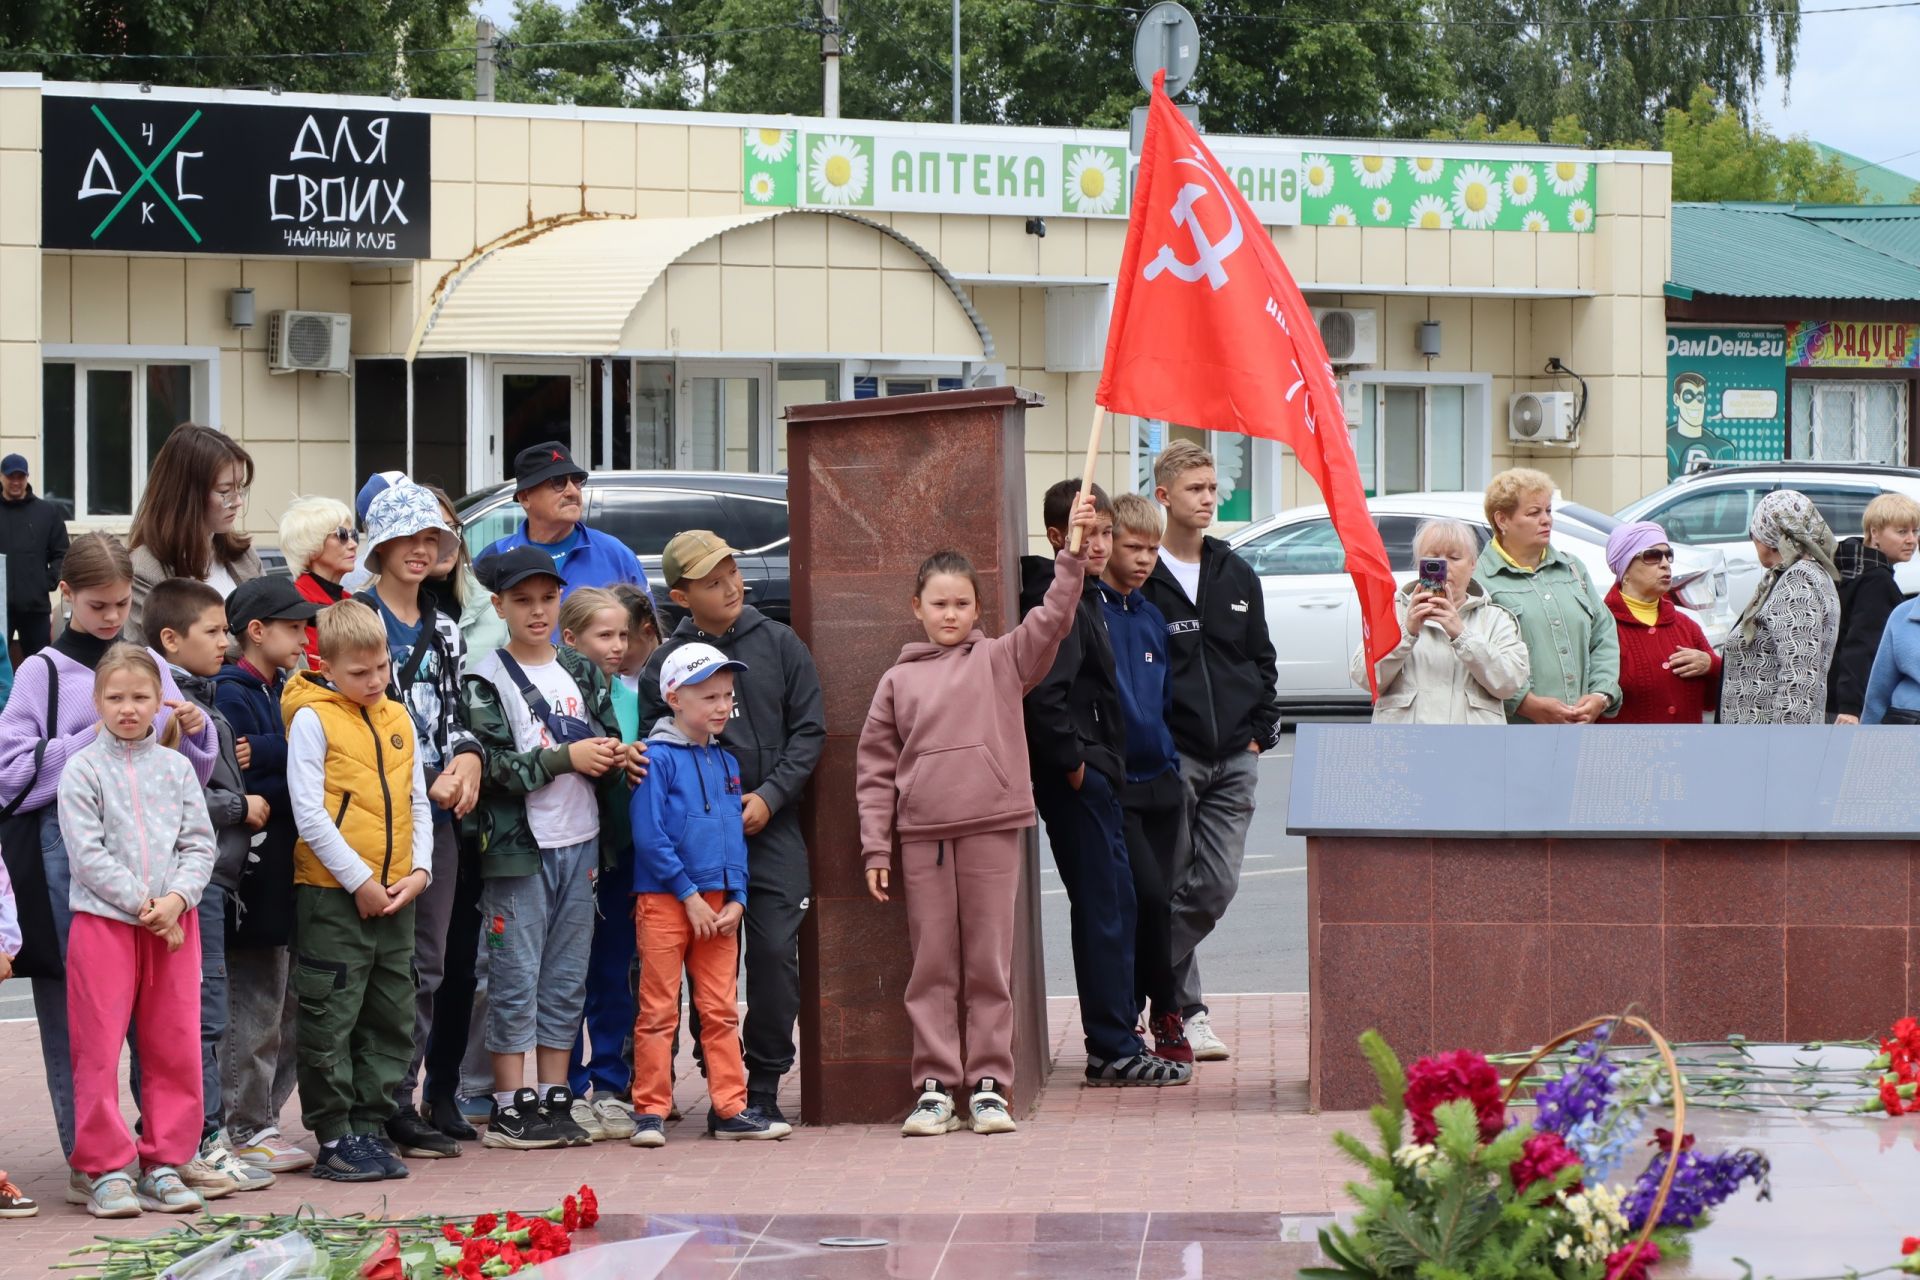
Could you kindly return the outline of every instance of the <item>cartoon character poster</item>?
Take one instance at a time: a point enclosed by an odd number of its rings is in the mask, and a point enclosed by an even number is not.
[[[1779,460],[1785,453],[1786,339],[1782,329],[1672,326],[1667,334],[1667,457],[1669,480],[1702,466],[1718,462]]]

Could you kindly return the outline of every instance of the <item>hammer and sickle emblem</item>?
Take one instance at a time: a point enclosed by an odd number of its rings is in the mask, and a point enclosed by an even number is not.
[[[1226,206],[1231,221],[1227,234],[1217,246],[1210,240],[1194,212],[1195,202],[1211,193],[1208,187],[1188,182],[1180,188],[1172,209],[1173,222],[1186,229],[1199,256],[1190,263],[1178,257],[1171,246],[1163,244],[1143,272],[1145,279],[1152,280],[1165,271],[1184,281],[1193,282],[1205,278],[1216,291],[1224,287],[1229,279],[1222,263],[1242,245],[1243,228],[1231,201],[1226,196],[1213,172],[1201,159],[1183,157],[1174,162],[1198,170]]]

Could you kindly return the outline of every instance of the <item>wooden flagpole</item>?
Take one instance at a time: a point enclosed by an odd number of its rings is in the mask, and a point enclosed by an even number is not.
[[[1106,413],[1104,407],[1096,399],[1079,493],[1084,494],[1091,492],[1101,446]],[[1083,540],[1083,528],[1076,526],[1070,531],[1068,547],[1069,551],[1077,555],[1080,551]]]

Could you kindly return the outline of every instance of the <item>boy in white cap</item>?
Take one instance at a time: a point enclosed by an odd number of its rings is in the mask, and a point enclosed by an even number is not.
[[[665,1144],[664,1124],[671,1102],[671,1045],[678,1019],[680,973],[687,970],[700,1023],[710,1095],[709,1135],[724,1140],[784,1139],[791,1126],[768,1118],[749,1104],[736,1000],[740,926],[745,913],[748,873],[739,763],[717,741],[734,711],[734,674],[747,668],[709,644],[694,642],[675,648],[660,667],[660,690],[672,714],[658,720],[648,740],[650,772],[630,800],[635,858],[636,925],[641,977],[634,1040],[633,1096],[636,1130],[629,1142],[639,1148]]]

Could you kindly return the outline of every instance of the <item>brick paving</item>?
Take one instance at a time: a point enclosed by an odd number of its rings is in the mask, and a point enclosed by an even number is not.
[[[1360,1114],[1310,1115],[1306,1107],[1307,1009],[1302,995],[1222,997],[1213,1005],[1215,1026],[1236,1053],[1231,1062],[1201,1065],[1194,1085],[1167,1089],[1085,1089],[1074,1001],[1049,1003],[1056,1068],[1032,1118],[1014,1135],[984,1140],[964,1131],[940,1139],[903,1141],[894,1125],[805,1128],[778,1144],[719,1144],[704,1139],[706,1104],[690,1061],[681,1064],[679,1100],[686,1113],[661,1152],[641,1152],[616,1143],[551,1152],[505,1152],[470,1145],[457,1161],[412,1161],[412,1178],[364,1187],[325,1183],[297,1173],[265,1191],[218,1201],[214,1209],[288,1213],[308,1201],[330,1212],[451,1213],[546,1206],[584,1181],[595,1186],[607,1215],[815,1215],[1158,1213],[1245,1211],[1317,1216],[1346,1205],[1342,1187],[1352,1172],[1327,1141],[1334,1128],[1360,1126]],[[0,1223],[0,1277],[44,1274],[43,1267],[104,1230],[149,1234],[165,1225],[151,1218],[105,1225],[60,1202],[66,1175],[45,1097],[35,1024],[23,1021],[0,1027],[0,1079],[10,1082],[0,1130],[0,1166],[45,1207],[36,1219]],[[798,1112],[798,1074],[789,1077],[783,1107]],[[311,1144],[297,1122],[297,1100],[288,1112],[288,1135]]]

